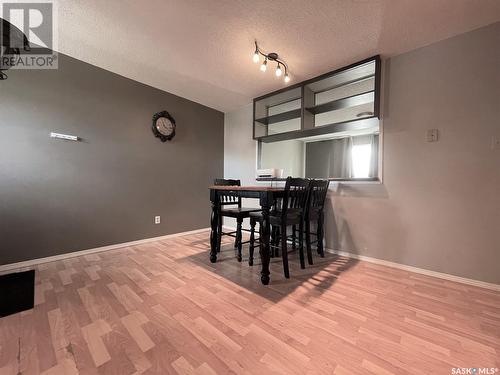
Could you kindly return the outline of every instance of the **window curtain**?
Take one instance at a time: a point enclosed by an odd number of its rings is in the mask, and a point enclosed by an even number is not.
[[[372,135],[371,138],[371,157],[370,164],[369,177],[378,177],[379,145],[379,135]]]
[[[330,155],[332,147],[331,141],[329,140],[327,141],[320,141],[310,142],[306,143],[306,166],[305,170],[307,178],[330,178]]]
[[[378,177],[378,151],[379,153],[378,142],[379,136],[376,134],[365,135],[357,136],[352,139],[353,145],[359,146],[364,145],[370,145],[371,152],[370,155],[368,175],[369,178]]]
[[[306,157],[305,174],[307,178],[337,178],[350,179],[354,177],[353,168],[353,147],[361,145],[370,145],[371,149],[371,155],[369,163],[368,177],[378,177],[379,135],[362,135],[362,136],[348,137],[323,141],[310,142],[306,143]]]
[[[348,179],[352,177],[352,157],[353,137],[345,137],[347,138],[336,139],[329,141],[331,142],[329,164],[329,176],[331,177]]]

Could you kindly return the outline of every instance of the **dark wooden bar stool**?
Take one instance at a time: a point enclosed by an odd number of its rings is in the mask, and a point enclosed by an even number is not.
[[[281,254],[283,262],[284,274],[286,278],[290,277],[289,273],[287,240],[287,227],[295,225],[299,225],[299,255],[301,268],[305,268],[305,264],[303,246],[303,240],[305,211],[309,192],[309,180],[305,179],[287,177],[284,196],[277,204],[270,214],[269,220],[274,232],[279,228],[279,242],[281,245]],[[262,227],[262,214],[258,212],[251,212],[250,217],[251,232],[250,239],[250,253],[249,264],[253,265],[253,255],[255,247],[255,226],[258,221]],[[271,250],[278,248],[277,241],[271,241]]]
[[[220,195],[220,206],[218,229],[218,250],[220,247],[221,239],[223,235],[229,236],[235,238],[234,248],[237,249],[237,258],[240,263],[242,260],[242,245],[250,241],[242,241],[242,231],[250,231],[242,228],[242,224],[244,219],[249,217],[250,213],[260,211],[260,208],[246,208],[242,207],[241,197],[235,196],[229,190],[228,192]],[[237,227],[236,231],[226,232],[222,232],[222,222],[223,217],[228,217],[235,218],[237,222]],[[241,181],[233,179],[214,179],[214,185],[219,186],[241,186]]]
[[[309,190],[308,203],[305,210],[304,220],[305,238],[309,264],[312,264],[312,257],[311,244],[316,244],[318,253],[322,257],[324,257],[324,250],[323,246],[324,234],[324,206],[330,181],[328,180],[311,180]],[[316,222],[316,232],[311,232],[311,222]],[[315,236],[315,240],[311,242],[311,236]]]

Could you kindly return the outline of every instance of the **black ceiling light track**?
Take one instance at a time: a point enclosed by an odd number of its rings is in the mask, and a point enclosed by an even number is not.
[[[288,66],[284,60],[280,58],[276,52],[266,53],[261,50],[258,45],[256,40],[255,43],[255,50],[253,60],[256,63],[260,62],[261,55],[264,59],[260,67],[261,72],[265,72],[267,68],[268,61],[277,63],[275,73],[278,78],[284,73],[284,80],[286,84],[290,81],[289,70]]]
[[[8,78],[4,71],[8,70],[11,66],[4,61],[4,56],[19,56],[21,53],[21,49],[27,52],[30,51],[29,41],[25,34],[19,29],[4,19],[0,18],[1,21],[0,28],[0,80],[4,80]]]

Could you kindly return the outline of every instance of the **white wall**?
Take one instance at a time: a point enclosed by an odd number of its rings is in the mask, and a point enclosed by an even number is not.
[[[326,237],[327,247],[413,266],[493,283],[500,282],[500,151],[491,149],[491,138],[500,134],[500,22],[468,33],[386,60],[384,76],[384,115],[383,184],[342,184],[334,187],[329,195],[326,211]],[[225,115],[225,176],[241,178],[244,184],[255,184],[256,147],[252,137],[252,105]],[[425,130],[438,127],[440,134],[440,142],[430,143],[425,142]]]
[[[253,131],[252,127],[253,115],[253,105],[250,104],[237,111],[225,114],[224,121],[225,121],[224,138],[224,178],[233,178],[241,180],[242,185],[256,185],[255,174],[256,170],[257,144],[253,139]],[[250,199],[244,199],[243,204],[247,207],[259,207],[258,201]],[[235,227],[237,222],[234,219],[224,218],[224,225]],[[246,227],[248,227],[248,220],[245,221]]]

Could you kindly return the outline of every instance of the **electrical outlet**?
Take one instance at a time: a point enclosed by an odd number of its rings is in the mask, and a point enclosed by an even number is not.
[[[428,129],[426,132],[426,138],[427,142],[437,142],[439,137],[438,134],[438,129]]]
[[[154,221],[155,224],[160,224],[161,220],[161,217],[159,216],[155,216]]]
[[[492,136],[491,141],[491,149],[494,150],[500,150],[500,136]]]

